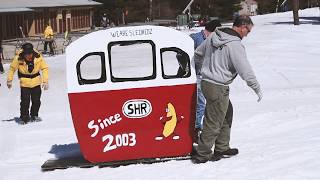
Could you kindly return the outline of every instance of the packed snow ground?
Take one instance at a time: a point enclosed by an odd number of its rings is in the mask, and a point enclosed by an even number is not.
[[[139,180],[144,179],[180,179],[257,180],[320,180],[320,74],[319,70],[320,64],[320,15],[319,8],[300,10],[301,26],[292,26],[292,12],[256,16],[252,19],[256,25],[248,37],[243,40],[251,63],[262,86],[264,94],[263,101],[257,104],[255,95],[239,77],[231,86],[231,98],[234,108],[234,120],[231,141],[231,146],[239,148],[240,154],[235,157],[219,161],[196,165],[188,161],[176,161],[147,165],[133,165],[116,168],[104,168],[100,169],[96,167],[87,169],[74,168],[42,173],[40,167],[47,159],[65,156],[69,154],[79,153],[77,142],[70,115],[66,91],[65,72],[65,55],[47,58],[50,69],[50,89],[42,94],[42,105],[40,113],[44,121],[23,126],[17,124],[13,121],[3,121],[19,116],[19,101],[20,91],[18,80],[15,79],[13,89],[9,91],[5,86],[5,75],[0,75],[0,108],[0,180],[22,180],[39,179],[43,180],[72,179],[112,179],[116,180],[123,179]],[[8,70],[8,64],[4,68]]]

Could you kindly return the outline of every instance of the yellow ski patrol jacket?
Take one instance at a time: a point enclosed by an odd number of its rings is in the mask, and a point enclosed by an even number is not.
[[[54,36],[53,31],[51,26],[47,26],[44,32],[44,38],[47,39],[53,39],[53,34]]]
[[[20,85],[21,87],[32,88],[40,85],[43,83],[48,83],[48,66],[40,53],[39,53],[34,50],[36,55],[34,58],[34,67],[31,73],[28,71],[28,67],[27,64],[23,58],[19,58],[22,51],[21,51],[14,57],[9,69],[8,74],[7,81],[12,81],[15,71],[18,70],[18,76],[20,80]],[[41,70],[41,75],[40,73]]]

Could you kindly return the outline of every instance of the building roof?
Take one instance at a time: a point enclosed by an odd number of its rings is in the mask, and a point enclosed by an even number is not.
[[[4,8],[0,7],[0,13],[7,12],[21,12],[34,11],[32,9],[28,8]]]
[[[31,11],[33,10],[29,8],[51,7],[57,7],[76,6],[88,6],[101,5],[101,3],[90,0],[1,0],[0,5],[0,12],[8,12],[27,11]]]

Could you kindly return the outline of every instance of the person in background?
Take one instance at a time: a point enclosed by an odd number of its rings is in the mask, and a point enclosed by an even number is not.
[[[100,25],[105,28],[108,26],[109,20],[106,13],[104,13],[101,19]]]
[[[194,56],[195,62],[199,61],[204,62],[201,71],[202,78],[201,85],[201,89],[206,99],[206,103],[204,123],[202,132],[201,132],[197,147],[192,157],[192,162],[196,164],[219,160],[224,157],[230,157],[238,154],[238,148],[230,148],[229,144],[230,140],[231,125],[227,118],[232,111],[228,112],[229,100],[229,84],[231,84],[238,74],[257,95],[258,97],[258,103],[262,98],[262,92],[259,84],[248,60],[244,46],[241,42],[242,39],[250,33],[253,27],[253,23],[249,16],[239,16],[234,21],[232,28],[219,28],[196,49]],[[214,154],[211,150],[214,144]]]
[[[44,45],[44,52],[42,53],[46,54],[47,52],[47,47],[49,43],[50,52],[50,55],[54,55],[53,44],[53,39],[54,37],[53,30],[49,23],[48,23],[46,28],[44,32],[44,36],[45,40]]]
[[[196,112],[195,131],[193,139],[193,140],[196,144],[198,142],[198,138],[200,133],[202,129],[202,125],[206,102],[203,94],[201,90],[201,77],[202,79],[201,73],[201,69],[202,65],[201,62],[196,62],[197,85],[197,101]],[[194,49],[195,49],[214,31],[217,27],[221,27],[221,24],[219,20],[212,20],[207,23],[206,22],[205,29],[197,33],[194,33],[189,36],[194,40]]]
[[[116,13],[115,18],[115,26],[119,26],[121,24],[122,18],[122,10],[120,8],[116,8],[115,13]]]
[[[123,24],[127,25],[128,24],[128,20],[129,10],[125,7],[123,10],[122,16],[123,22]]]
[[[4,60],[3,50],[2,45],[2,39],[0,39],[0,74],[3,74],[5,72],[3,67],[2,60]]]
[[[23,125],[31,121],[41,121],[38,115],[41,103],[40,99],[41,95],[41,85],[44,90],[48,90],[49,86],[48,85],[48,66],[43,58],[40,53],[33,49],[33,45],[29,43],[22,44],[22,48],[14,58],[11,64],[8,73],[7,82],[7,86],[10,90],[12,87],[12,83],[14,74],[17,69],[18,71],[18,77],[20,81],[21,92],[20,113],[20,118]],[[29,112],[30,100],[31,98],[32,104],[29,117]],[[39,74],[41,70],[41,75]]]

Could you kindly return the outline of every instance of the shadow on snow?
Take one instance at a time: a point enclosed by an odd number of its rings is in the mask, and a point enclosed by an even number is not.
[[[56,158],[60,159],[64,158],[77,157],[81,157],[82,155],[79,144],[77,143],[70,143],[72,144],[56,145],[52,145],[52,146],[49,152],[50,154],[54,154]]]

